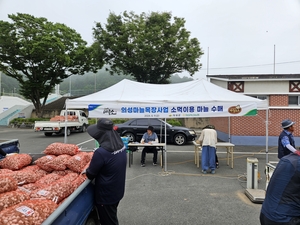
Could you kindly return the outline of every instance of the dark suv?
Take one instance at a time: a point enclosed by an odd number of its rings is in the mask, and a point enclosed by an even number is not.
[[[137,119],[131,119],[121,124],[116,124],[115,127],[116,131],[121,135],[119,136],[125,136],[129,137],[129,142],[140,142],[143,135],[146,131],[148,126],[154,126],[154,131],[158,136],[159,142],[165,142],[165,123],[163,120],[155,118],[139,118]],[[190,141],[195,140],[197,136],[195,131],[191,129],[184,127],[177,126],[173,126],[167,123],[166,122],[167,136],[167,143],[173,143],[177,145],[183,145]]]

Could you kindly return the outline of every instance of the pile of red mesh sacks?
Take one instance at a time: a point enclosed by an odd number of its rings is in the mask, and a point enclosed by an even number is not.
[[[60,115],[53,117],[49,120],[52,121],[64,121],[66,120],[65,116],[58,116]],[[68,115],[67,118],[68,121],[78,121],[78,117],[76,116],[72,116]]]
[[[0,224],[29,224],[37,225],[42,223],[63,201],[66,198],[86,180],[86,176],[79,174],[89,165],[93,152],[80,152],[78,146],[71,144],[57,143],[53,143],[44,150],[45,155],[32,162],[32,157],[28,154],[15,154],[7,157],[0,161]]]

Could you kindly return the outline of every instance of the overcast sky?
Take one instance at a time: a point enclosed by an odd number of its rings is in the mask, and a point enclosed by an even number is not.
[[[105,23],[110,11],[119,14],[126,10],[139,14],[143,12],[172,12],[173,16],[185,18],[186,22],[185,26],[191,33],[191,37],[197,37],[205,54],[201,57],[202,69],[194,75],[195,79],[205,77],[207,73],[211,75],[216,74],[274,74],[274,57],[275,59],[275,74],[287,74],[300,73],[300,0],[187,0],[183,1],[165,0],[111,0],[107,1],[93,0],[0,0],[0,20],[8,20],[8,14],[27,13],[37,17],[46,17],[49,21],[63,23],[72,28],[82,35],[82,38],[91,44],[93,40],[92,35],[92,29],[97,22]],[[183,73],[185,77],[189,73]]]

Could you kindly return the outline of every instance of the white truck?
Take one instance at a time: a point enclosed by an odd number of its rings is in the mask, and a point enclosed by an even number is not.
[[[35,123],[34,128],[35,132],[44,132],[45,137],[46,136],[50,136],[53,134],[58,134],[65,133],[65,129],[68,137],[72,132],[85,132],[89,123],[88,120],[87,116],[85,112],[81,110],[67,110],[67,114],[66,115],[66,110],[62,110],[59,116],[56,116],[50,119],[50,121],[35,121]]]

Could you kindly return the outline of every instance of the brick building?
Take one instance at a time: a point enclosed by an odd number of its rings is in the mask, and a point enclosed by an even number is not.
[[[257,116],[249,117],[234,117],[228,118],[222,117],[214,118],[210,118],[210,123],[214,124],[218,132],[218,137],[224,141],[229,141],[237,145],[266,145],[266,134],[268,137],[268,146],[277,146],[278,136],[282,130],[281,125],[281,121],[288,118],[296,122],[296,128],[294,134],[297,147],[300,145],[300,120],[299,116],[300,102],[300,74],[274,74],[262,75],[252,74],[250,75],[207,75],[210,82],[229,90],[257,98],[268,100],[269,108],[268,113],[264,110],[259,110]],[[267,120],[266,115],[268,115],[268,120]],[[267,121],[268,121],[268,126],[266,126]]]

